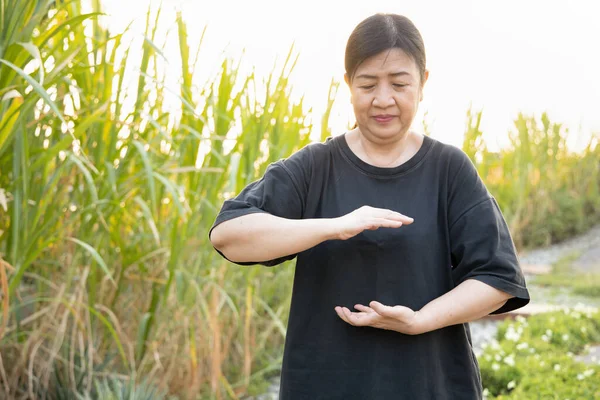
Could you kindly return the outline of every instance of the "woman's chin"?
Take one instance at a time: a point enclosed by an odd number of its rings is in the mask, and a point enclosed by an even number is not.
[[[361,129],[361,132],[365,133],[369,136],[383,140],[388,140],[394,138],[402,138],[406,134],[406,130],[399,124],[384,126],[378,125],[373,126],[373,125],[368,126],[366,131]]]

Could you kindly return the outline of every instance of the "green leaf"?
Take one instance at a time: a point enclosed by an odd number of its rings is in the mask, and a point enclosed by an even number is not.
[[[62,122],[66,124],[66,122],[62,114],[56,105],[51,99],[49,95],[43,87],[34,79],[23,71],[22,69],[8,61],[0,58],[0,63],[4,64],[16,71],[19,75],[29,83],[42,99],[46,102],[59,118]]]
[[[81,171],[84,175],[86,182],[87,182],[91,192],[92,200],[97,203],[98,199],[98,193],[91,174],[88,169],[78,157],[75,154],[71,153],[69,155],[69,160],[76,164],[76,165]]]
[[[111,274],[107,265],[104,260],[97,251],[97,250],[87,243],[75,238],[70,237],[66,239],[79,245],[89,253],[100,266],[113,284],[117,285],[116,284]]]
[[[152,208],[153,213],[158,213],[158,203],[155,185],[153,175],[154,171],[153,170],[152,165],[147,152],[142,143],[137,140],[133,140],[133,144],[138,151],[142,158],[142,160],[146,174]]]
[[[160,181],[162,182],[167,190],[171,195],[179,211],[180,215],[185,215],[187,210],[182,203],[179,198],[179,194],[174,184],[165,177],[158,173],[154,171],[154,176]]]
[[[17,42],[17,44],[23,47],[32,57],[38,61],[39,65],[39,81],[41,85],[43,85],[44,79],[44,67],[42,58],[39,49],[36,45],[31,42],[24,43],[22,42]]]

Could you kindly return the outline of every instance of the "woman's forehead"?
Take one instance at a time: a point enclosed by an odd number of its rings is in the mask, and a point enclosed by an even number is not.
[[[400,49],[394,48],[382,52],[368,58],[359,65],[355,72],[355,78],[370,78],[383,75],[389,75],[393,77],[403,77],[413,76],[417,71],[415,60]]]

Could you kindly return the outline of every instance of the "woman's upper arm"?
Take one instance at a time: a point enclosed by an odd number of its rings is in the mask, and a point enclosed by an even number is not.
[[[310,166],[310,155],[308,150],[305,148],[287,158],[275,162],[269,165],[264,174],[260,179],[249,184],[238,194],[233,198],[226,200],[223,204],[213,224],[208,233],[209,237],[216,227],[226,221],[253,213],[266,213],[288,219],[303,219],[308,189]]]

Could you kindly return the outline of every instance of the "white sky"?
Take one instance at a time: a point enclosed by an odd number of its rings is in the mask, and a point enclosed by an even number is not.
[[[380,0],[343,1],[321,0],[288,1],[284,0],[163,0],[163,29],[170,29],[166,57],[175,61],[170,67],[174,76],[179,76],[175,10],[183,9],[193,50],[205,25],[207,30],[198,67],[199,74],[208,76],[217,72],[224,54],[238,59],[245,48],[242,64],[247,72],[254,68],[259,76],[266,76],[277,60],[286,56],[293,41],[300,58],[292,76],[295,96],[305,95],[305,105],[313,108],[313,120],[318,128],[332,77],[341,83],[331,121],[334,135],[341,134],[354,119],[349,101],[349,93],[343,82],[345,45],[349,34],[358,22],[376,12],[392,12],[405,15],[413,21],[424,38],[430,75],[414,128],[420,131],[424,112],[433,136],[445,142],[460,145],[465,128],[466,112],[471,103],[475,109],[483,109],[482,129],[489,144],[493,147],[506,144],[507,134],[519,112],[538,115],[547,110],[552,121],[564,123],[571,131],[571,143],[574,149],[593,132],[600,133],[600,24],[596,21],[600,13],[600,2],[595,0],[548,1],[518,0],[491,1],[487,0],[418,1]],[[133,32],[142,33],[149,0],[102,0],[115,33],[136,17]]]

